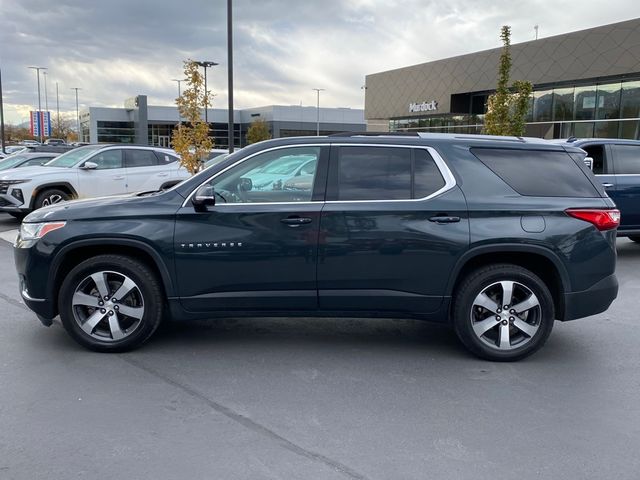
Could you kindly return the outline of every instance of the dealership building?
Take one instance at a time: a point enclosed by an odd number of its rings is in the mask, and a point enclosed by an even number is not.
[[[90,107],[80,112],[81,141],[96,143],[101,142],[146,144],[164,147],[170,147],[172,131],[180,121],[177,106],[152,106],[147,104],[147,96],[139,95],[125,101],[123,108]],[[291,106],[270,105],[269,106],[234,110],[234,144],[237,149],[247,145],[246,134],[252,122],[258,119],[266,121],[273,138],[310,135],[316,135],[319,117],[319,126],[321,135],[347,131],[366,131],[363,110],[346,108],[319,108],[299,105]],[[228,148],[228,110],[211,108],[207,112],[207,119],[210,126],[210,134],[214,139],[216,148]]]
[[[512,59],[511,81],[526,80],[534,85],[526,127],[526,135],[547,138],[585,137],[640,138],[640,18],[617,23],[512,45],[511,49]],[[488,50],[373,74],[366,76],[365,115],[368,131],[416,131],[460,133],[482,133],[487,98],[495,90],[501,48]]]

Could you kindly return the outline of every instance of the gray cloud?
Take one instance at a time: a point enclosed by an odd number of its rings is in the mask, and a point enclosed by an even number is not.
[[[553,1],[492,1],[452,0],[448,2],[424,0],[234,0],[236,105],[242,107],[273,103],[314,104],[313,87],[324,87],[323,105],[363,107],[363,92],[360,88],[366,74],[498,46],[498,31],[501,24],[512,24],[515,42],[532,39],[534,24],[539,24],[541,37],[628,19],[636,6],[635,0],[608,2],[606,10],[595,0],[563,2],[562,9]],[[54,82],[59,81],[62,111],[74,108],[71,86],[80,86],[82,105],[121,105],[125,98],[139,93],[148,94],[152,104],[171,104],[176,94],[176,86],[170,79],[180,77],[183,59],[194,58],[218,61],[221,65],[210,71],[210,86],[216,94],[215,105],[226,105],[226,0],[194,0],[175,1],[126,0],[3,0],[0,4],[0,64],[2,68],[5,106],[9,121],[20,121],[36,100],[35,74],[25,67],[32,65],[48,66],[49,108],[53,106]]]

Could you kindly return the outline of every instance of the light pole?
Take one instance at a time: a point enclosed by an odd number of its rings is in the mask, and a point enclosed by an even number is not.
[[[207,81],[207,68],[212,67],[218,65],[218,63],[211,61],[195,61],[196,64],[204,68],[204,75],[205,97],[205,121],[208,126],[208,102]]]
[[[0,152],[5,153],[5,134],[4,123],[3,102],[2,85],[1,72],[0,68],[0,141],[1,143],[0,148]]]
[[[40,143],[43,143],[44,139],[43,134],[43,119],[41,111],[41,107],[40,84],[40,70],[46,70],[46,67],[37,67],[31,66],[27,68],[36,70],[37,76],[38,100],[37,124],[39,125],[39,131]]]
[[[177,82],[178,88],[178,98],[181,97],[181,83],[182,81],[186,81],[186,79],[181,79],[183,80],[177,79],[172,79],[172,81]]]
[[[233,41],[232,18],[232,0],[227,0],[227,50],[228,55],[227,59],[228,67],[228,150],[230,154],[234,151],[234,120],[233,79]]]
[[[538,40],[538,37],[539,25],[535,24],[537,25],[534,25],[535,35],[535,40]]]
[[[56,80],[56,110],[57,114],[56,118],[57,128],[57,134],[60,135],[60,119],[59,100],[59,96],[58,83]]]
[[[79,115],[78,90],[82,89],[81,88],[77,87],[72,87],[71,90],[75,90],[76,110],[77,130],[77,141],[80,142],[82,141],[81,138],[80,124]]]
[[[317,136],[321,135],[320,134],[320,93],[321,91],[325,91],[325,89],[315,88],[311,90],[313,90],[317,92]]]
[[[48,112],[48,100],[47,81],[47,71],[43,71],[44,81],[45,102],[45,112]]]

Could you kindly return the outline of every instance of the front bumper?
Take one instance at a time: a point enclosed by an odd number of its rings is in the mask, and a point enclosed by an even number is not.
[[[50,325],[52,320],[57,314],[55,302],[46,296],[46,281],[48,270],[42,269],[40,265],[33,261],[32,248],[16,248],[14,245],[14,259],[19,281],[19,288],[21,296],[26,306],[35,313],[44,325]],[[39,285],[31,283],[27,280],[27,271],[36,272],[41,272],[42,280]]]
[[[23,201],[19,200],[9,193],[0,194],[0,211],[4,211],[17,212],[26,211],[29,209],[25,205]]]
[[[618,290],[618,282],[614,273],[598,282],[585,291],[565,293],[564,296],[565,312],[563,320],[570,320],[577,319],[597,314],[606,311],[617,296]]]

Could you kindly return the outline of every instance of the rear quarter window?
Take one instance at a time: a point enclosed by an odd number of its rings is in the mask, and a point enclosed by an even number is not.
[[[595,198],[602,197],[584,171],[575,162],[568,153],[559,151],[472,148],[471,152],[492,171],[518,193],[525,196],[560,197],[582,197]]]

